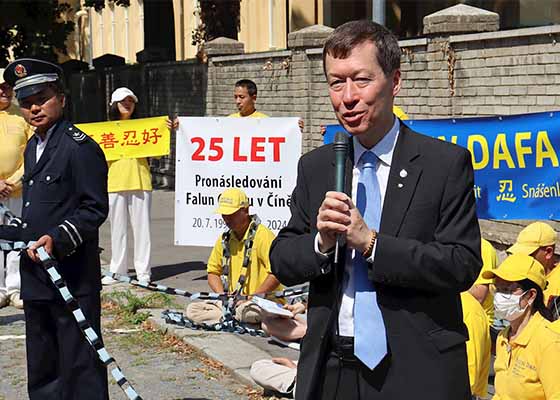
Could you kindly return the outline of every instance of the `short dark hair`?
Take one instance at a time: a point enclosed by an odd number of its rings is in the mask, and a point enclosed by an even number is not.
[[[247,92],[251,96],[257,95],[257,86],[252,80],[246,79],[241,79],[235,83],[235,87],[242,87],[246,88]]]
[[[377,49],[377,60],[383,71],[386,76],[400,68],[401,50],[396,36],[389,30],[383,26],[372,21],[366,20],[357,20],[348,22],[336,28],[329,37],[325,43],[323,50],[323,68],[326,76],[326,71],[325,62],[327,54],[335,58],[347,58],[353,49],[357,46],[367,41],[374,43]]]
[[[109,109],[108,116],[109,120],[112,121],[120,120],[120,112],[118,108],[118,102],[114,102],[110,107]],[[133,112],[131,115],[130,119],[132,119],[136,118],[138,108],[136,107],[135,107]]]

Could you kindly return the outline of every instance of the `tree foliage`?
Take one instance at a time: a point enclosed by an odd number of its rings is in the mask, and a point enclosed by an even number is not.
[[[106,0],[85,0],[84,5],[86,7],[93,7],[96,11],[100,11],[104,8],[106,4]],[[130,0],[113,0],[113,3],[118,6],[129,7],[130,5]]]
[[[237,40],[240,23],[240,4],[241,0],[198,0],[198,8],[195,12],[199,17],[201,22],[197,28],[192,33],[192,44],[200,47],[203,43],[219,37],[225,37]]]
[[[71,9],[70,5],[53,0],[0,0],[0,65],[6,65],[9,59],[9,49],[16,58],[27,57],[34,57],[56,61],[56,51],[67,54],[65,43],[67,37],[74,30],[74,21],[65,21],[60,17]]]

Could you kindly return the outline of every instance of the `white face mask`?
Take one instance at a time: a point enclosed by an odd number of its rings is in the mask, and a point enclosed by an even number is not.
[[[520,307],[520,299],[526,292],[518,295],[510,294],[505,294],[500,292],[496,292],[494,297],[495,317],[498,319],[504,319],[509,321],[513,321],[522,316],[525,311],[529,305],[529,303],[523,308]]]

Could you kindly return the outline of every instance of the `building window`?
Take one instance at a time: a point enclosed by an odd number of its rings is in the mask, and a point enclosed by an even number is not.
[[[401,38],[419,37],[423,35],[423,17],[458,3],[462,3],[495,12],[500,15],[500,30],[548,25],[560,23],[560,1],[555,0],[410,0],[385,0],[386,18],[386,25]],[[378,0],[323,0],[323,20],[325,25],[336,27],[348,21],[363,18],[372,19],[372,3]]]

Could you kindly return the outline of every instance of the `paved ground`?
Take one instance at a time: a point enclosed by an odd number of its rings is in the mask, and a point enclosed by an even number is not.
[[[140,395],[145,399],[209,400],[218,399],[236,399],[247,398],[252,389],[241,384],[226,371],[218,365],[205,357],[196,350],[145,325],[143,329],[132,326],[122,326],[124,333],[114,332],[120,324],[115,325],[114,316],[109,312],[104,312],[103,323],[103,334],[108,350],[115,358]],[[26,389],[25,349],[23,312],[10,307],[0,310],[0,391],[0,400],[22,400],[27,398]],[[111,399],[122,399],[126,398],[114,381],[110,381],[110,391]]]
[[[278,346],[265,339],[233,334],[194,331],[166,325],[160,318],[162,309],[149,310],[152,316],[146,325],[141,330],[136,326],[117,321],[112,309],[104,308],[102,326],[107,349],[114,355],[124,372],[144,399],[208,400],[221,399],[260,399],[262,391],[250,386],[249,368],[252,362],[258,359],[279,356],[297,358],[299,352]],[[174,203],[174,192],[156,191],[153,198],[152,215],[152,244],[153,280],[169,286],[185,289],[192,292],[208,290],[205,268],[211,249],[200,247],[177,247],[173,245]],[[24,324],[23,313],[11,307],[0,309],[0,400],[15,400],[26,399],[26,382]],[[108,221],[101,229],[100,246],[105,249],[102,255],[102,263],[107,264],[110,257],[110,231]],[[144,296],[151,293],[141,289],[131,288],[124,284],[118,284],[104,289],[104,295],[111,297],[112,293],[130,289],[135,296]],[[113,381],[110,387],[112,400],[126,398]],[[184,298],[175,298],[173,308],[181,310],[187,302]],[[125,329],[128,333],[115,333],[113,329]],[[132,257],[132,238],[130,234],[130,253]]]
[[[249,367],[254,360],[275,356],[297,358],[298,352],[271,343],[267,339],[241,335],[195,331],[167,325],[160,319],[161,309],[150,309],[151,316],[140,332],[136,326],[120,322],[110,307],[103,310],[103,325],[105,341],[108,349],[116,358],[124,372],[144,399],[168,400],[261,399],[260,392],[244,385],[250,384]],[[192,292],[207,290],[205,264],[211,249],[200,247],[177,247],[173,245],[174,203],[174,192],[155,191],[152,208],[153,280],[169,286],[185,289]],[[25,365],[24,324],[23,313],[9,306],[0,311],[0,400],[18,400],[27,398],[25,389],[26,379]],[[101,228],[101,245],[105,250],[101,258],[106,264],[110,258],[110,240],[109,223]],[[117,385],[113,381],[111,388],[111,399],[125,399]],[[128,285],[120,284],[104,289],[105,294],[129,289]],[[183,309],[186,299],[175,298],[172,308]],[[144,296],[151,293],[141,289],[131,289],[134,296]],[[115,333],[114,329],[123,328],[137,330],[127,333]],[[13,339],[5,340],[8,335],[14,335]]]
[[[206,280],[206,262],[211,251],[209,247],[187,247],[174,245],[174,192],[168,191],[154,191],[152,203],[152,259],[153,263],[152,274],[152,280],[173,287],[184,289],[192,292],[209,290]],[[297,358],[299,352],[270,343],[265,339],[243,335],[238,337],[247,343],[273,356]],[[110,257],[110,227],[107,221],[103,226],[100,233],[100,246],[105,249],[102,255],[102,262],[108,264]],[[129,228],[129,257],[133,256],[132,235]],[[130,270],[130,274],[134,274],[134,270]],[[183,299],[176,299],[185,303]]]

